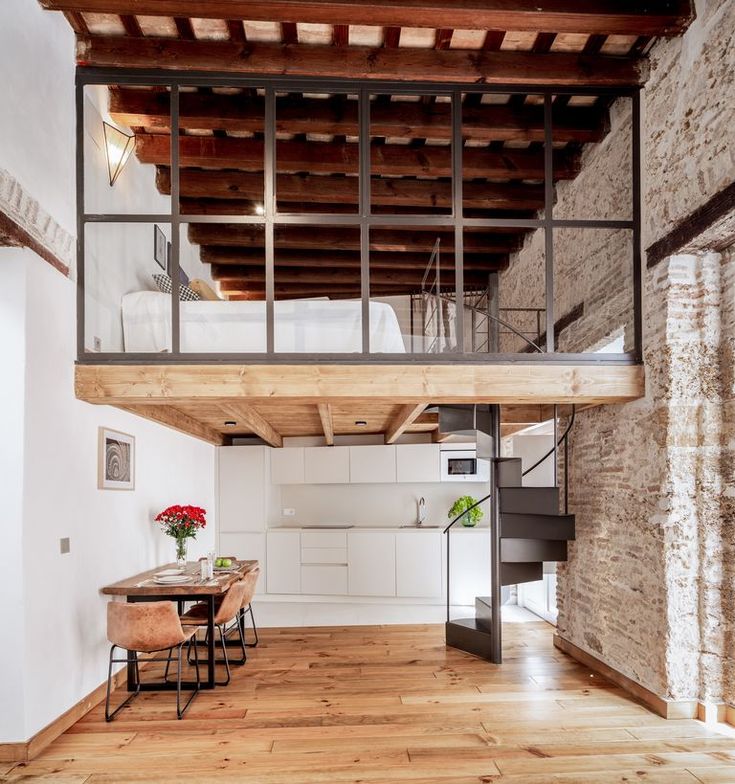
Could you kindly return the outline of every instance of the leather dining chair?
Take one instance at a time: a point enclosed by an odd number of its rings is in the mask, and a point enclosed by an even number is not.
[[[107,636],[112,645],[110,651],[105,709],[105,721],[111,721],[120,710],[131,702],[141,692],[138,653],[152,654],[168,650],[166,658],[153,660],[166,661],[166,673],[173,659],[177,664],[177,717],[181,719],[200,688],[199,658],[196,646],[194,646],[194,660],[196,671],[196,687],[185,704],[181,706],[181,665],[183,646],[190,645],[197,629],[183,627],[174,604],[169,601],[133,603],[111,602],[107,604]],[[135,690],[114,711],[110,712],[112,669],[114,663],[134,664]],[[115,648],[126,649],[126,658],[114,657]],[[177,657],[173,657],[173,649],[177,649]]]
[[[227,678],[223,681],[218,681],[217,685],[229,685],[231,673],[225,637],[225,626],[236,620],[241,608],[244,596],[249,587],[249,583],[244,579],[232,584],[215,610],[214,625],[219,632],[223,655],[222,661],[225,665]],[[208,623],[208,611],[206,603],[198,603],[181,616],[180,620],[183,627],[193,627],[193,633],[200,628],[206,627]],[[238,627],[244,652],[245,644],[240,623]],[[238,664],[244,664],[246,660],[246,655],[240,660],[232,662]],[[197,647],[195,643],[194,647],[196,652]]]

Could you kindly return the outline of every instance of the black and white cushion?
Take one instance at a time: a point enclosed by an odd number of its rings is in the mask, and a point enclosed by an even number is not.
[[[160,273],[158,274],[153,274],[153,278],[158,288],[162,293],[171,294],[172,290],[172,281],[170,275]],[[200,300],[200,296],[187,285],[179,285],[179,297],[180,301],[196,301]]]

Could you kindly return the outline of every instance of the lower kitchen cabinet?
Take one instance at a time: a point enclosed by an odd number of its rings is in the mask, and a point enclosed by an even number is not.
[[[299,530],[288,530],[284,531],[270,530],[267,535],[267,587],[268,593],[279,594],[301,593],[301,536]]]
[[[348,591],[348,567],[344,565],[326,564],[302,564],[301,569],[301,593],[320,595],[346,595]]]
[[[396,595],[400,597],[431,598],[442,597],[442,532],[400,532],[395,535],[396,541]]]
[[[491,592],[491,540],[489,527],[468,531],[456,530],[449,533],[450,561],[450,600],[452,605],[474,605],[475,596],[489,596]]]
[[[347,536],[348,544],[348,556],[349,594],[359,596],[396,596],[396,551],[395,542],[396,534],[391,532],[363,531],[349,531]]]

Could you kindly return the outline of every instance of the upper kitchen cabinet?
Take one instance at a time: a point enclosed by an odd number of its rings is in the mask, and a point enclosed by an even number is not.
[[[267,508],[267,495],[264,491],[267,479],[269,447],[259,446],[232,446],[218,448],[218,530],[222,532],[257,532],[266,530]]]
[[[271,482],[278,485],[305,484],[305,460],[303,447],[285,447],[271,450]]]
[[[396,447],[392,445],[362,445],[349,447],[350,451],[350,482],[355,483],[396,483]]]
[[[345,484],[350,482],[350,447],[305,447],[304,452],[304,476],[306,484]]]
[[[398,483],[411,483],[440,482],[441,478],[440,461],[440,444],[399,444],[396,448],[396,474]]]

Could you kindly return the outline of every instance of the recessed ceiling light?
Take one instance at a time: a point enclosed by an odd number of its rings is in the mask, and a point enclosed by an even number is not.
[[[255,207],[255,214],[261,216],[265,214],[265,210],[263,205],[258,203]]]
[[[230,427],[234,426],[238,423],[236,421],[232,420],[226,420],[224,423],[225,426]]]
[[[359,427],[363,427],[367,426],[367,421],[363,420],[356,420],[354,424]]]

